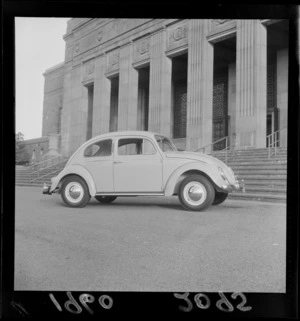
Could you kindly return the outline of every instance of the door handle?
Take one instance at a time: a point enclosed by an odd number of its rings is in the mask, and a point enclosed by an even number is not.
[[[122,161],[113,161],[114,164],[118,164],[123,163]]]

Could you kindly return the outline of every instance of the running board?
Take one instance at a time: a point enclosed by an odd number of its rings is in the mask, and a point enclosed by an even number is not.
[[[95,196],[162,196],[166,195],[164,193],[154,192],[141,193],[139,192],[126,192],[128,193],[120,192],[116,192],[108,193],[105,192],[101,193],[96,193]]]

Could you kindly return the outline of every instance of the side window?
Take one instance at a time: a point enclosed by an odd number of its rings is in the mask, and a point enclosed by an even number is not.
[[[123,138],[125,139],[120,139],[118,143],[118,155],[135,155],[142,154],[142,139],[132,138]]]
[[[120,139],[118,143],[118,155],[151,155],[156,154],[156,150],[154,146],[150,141],[146,139],[136,138],[123,138],[125,139]]]
[[[112,145],[112,140],[110,139],[106,140],[104,140],[94,143],[86,148],[84,152],[84,156],[87,157],[102,157],[109,156],[111,155]]]
[[[145,139],[143,141],[143,155],[152,155],[156,154],[156,150],[152,143],[149,140]]]

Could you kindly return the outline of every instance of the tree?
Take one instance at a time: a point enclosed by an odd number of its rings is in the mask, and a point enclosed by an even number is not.
[[[15,139],[16,147],[16,164],[19,165],[25,164],[29,162],[30,160],[30,156],[28,152],[24,143],[24,134],[23,134],[20,132],[19,131],[16,135]]]

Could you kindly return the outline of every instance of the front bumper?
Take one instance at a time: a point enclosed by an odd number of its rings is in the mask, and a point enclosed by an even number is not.
[[[245,193],[245,184],[243,179],[236,179],[236,180],[235,184],[226,184],[222,185],[222,189],[229,193],[229,192],[238,191],[243,191],[241,192]]]

